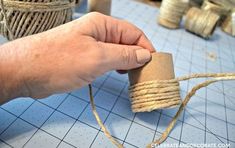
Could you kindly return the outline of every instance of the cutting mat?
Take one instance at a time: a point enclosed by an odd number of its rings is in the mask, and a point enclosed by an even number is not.
[[[109,148],[114,147],[107,139],[97,124],[92,114],[88,94],[88,86],[70,93],[54,95],[41,100],[35,100],[28,98],[22,98],[16,99],[0,107],[0,148],[17,147],[32,147],[36,148],[47,147],[54,148],[52,147],[67,148],[78,147],[82,148],[89,147],[102,148],[107,147]],[[143,30],[150,39],[158,51],[169,52],[173,54],[176,77],[194,73],[217,72],[235,72],[235,39],[217,29],[210,40],[205,40],[188,32],[183,29],[173,30],[169,30],[156,24],[156,18],[159,13],[159,9],[135,1],[125,0],[113,0],[112,15],[119,18],[127,20],[133,23]],[[138,147],[142,148],[154,139],[158,138],[167,126],[177,110],[177,108],[173,109],[159,110],[148,113],[132,113],[130,109],[130,103],[128,99],[128,80],[127,75],[120,75],[114,71],[112,71],[96,79],[93,84],[95,101],[98,111],[102,119],[114,137],[115,137],[128,148]],[[178,145],[179,144],[230,144],[230,147],[235,147],[235,85],[234,81],[227,81],[214,84],[200,90],[191,100],[165,143]],[[199,79],[181,82],[181,93],[183,97],[194,85],[206,79]]]

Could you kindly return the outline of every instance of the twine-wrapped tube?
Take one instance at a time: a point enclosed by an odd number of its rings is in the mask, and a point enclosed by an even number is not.
[[[53,0],[49,1],[45,0],[28,0],[30,1],[22,0],[24,1],[16,0],[1,0],[1,4],[0,11],[1,12],[0,19],[0,34],[11,40],[25,36],[45,31],[72,20],[72,8],[75,4],[75,0]]]
[[[177,112],[168,125],[166,129],[158,139],[154,141],[147,145],[147,148],[157,147],[157,146],[165,141],[170,133],[187,104],[190,100],[191,97],[195,95],[196,91],[211,84],[219,81],[228,80],[235,80],[235,73],[218,73],[194,74],[186,76],[175,78],[174,73],[172,58],[171,54],[163,53],[152,53],[152,60],[148,63],[142,67],[128,71],[130,86],[129,93],[130,91],[130,98],[133,112],[145,112],[151,111],[157,109],[173,107],[177,105],[180,105]],[[104,125],[97,112],[96,109],[92,92],[92,87],[89,83],[89,93],[92,111],[99,125],[106,136],[109,140],[119,148],[123,148],[123,145],[114,138],[112,136]],[[204,82],[200,83],[192,88],[182,101],[181,103],[179,92],[179,81],[182,81],[191,79],[194,78],[211,78]]]
[[[148,63],[143,67],[131,70],[128,72],[130,83],[129,91],[129,95],[131,103],[132,111],[135,112],[149,112],[153,110],[158,109],[169,108],[174,107],[180,104],[179,84],[178,81],[169,81],[170,79],[174,79],[175,76],[174,73],[172,55],[168,53],[156,52],[152,53],[152,57],[151,62]]]
[[[219,26],[225,19],[227,14],[228,16],[230,9],[227,7],[223,5],[212,2],[214,1],[209,0],[205,0],[203,3],[202,7],[200,8],[203,10],[211,11],[215,13],[220,16],[220,18],[218,22]]]
[[[158,17],[158,23],[163,26],[168,28],[173,29],[179,28],[180,23],[182,18],[184,14],[186,9],[188,8],[189,2],[188,0],[163,0],[160,9],[160,13]]]
[[[171,82],[162,80],[164,81],[151,81],[140,83],[137,84],[129,87],[129,94],[131,103],[132,111],[135,112],[149,112],[157,109],[170,108],[174,107],[180,104],[179,84],[178,81],[171,81]]]
[[[224,21],[221,26],[221,29],[228,34],[232,36],[235,36],[235,10],[234,12],[228,15]]]
[[[185,27],[188,31],[196,34],[204,38],[208,38],[213,35],[213,33],[216,27],[216,25],[219,19],[219,16],[216,14],[212,12],[198,9],[198,8],[193,7],[191,8],[190,8],[186,15]]]

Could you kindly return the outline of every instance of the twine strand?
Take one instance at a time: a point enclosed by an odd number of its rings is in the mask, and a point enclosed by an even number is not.
[[[107,129],[104,125],[97,112],[96,109],[94,102],[93,94],[92,92],[92,88],[91,84],[87,85],[89,86],[89,91],[90,101],[92,109],[93,114],[95,117],[97,122],[101,128],[107,138],[115,145],[119,148],[122,148],[123,147],[122,144],[121,144],[111,136],[111,135]]]
[[[140,83],[130,86],[130,91],[131,93],[133,88],[140,91],[142,89],[138,89],[138,87],[143,87],[144,90],[145,85],[153,85],[157,86],[157,89],[164,89],[163,85],[160,85],[161,82],[165,83],[169,82],[169,85],[166,85],[166,87],[177,82],[191,79],[196,78],[206,78],[211,77],[212,79],[204,81],[205,82],[200,83],[192,88],[183,100],[176,114],[168,125],[166,129],[162,134],[160,138],[151,143],[147,145],[147,148],[149,148],[157,146],[165,141],[175,125],[184,108],[185,108],[187,104],[190,100],[192,96],[194,96],[197,91],[198,90],[211,84],[219,81],[228,80],[235,80],[235,73],[207,73],[203,74],[194,74],[186,76],[180,77],[170,80],[152,81]],[[115,140],[108,131],[107,129],[102,122],[96,110],[92,93],[92,88],[91,84],[89,84],[89,88],[90,100],[92,108],[92,111],[98,123],[102,130],[110,141],[119,148],[123,148],[122,144]],[[173,92],[173,94],[172,91],[167,92],[170,93],[167,95],[171,96],[174,95],[175,89]],[[150,109],[148,111],[154,110],[158,108],[152,108],[152,106],[149,106]],[[136,111],[142,111],[142,110],[141,106],[139,110],[133,110]],[[142,98],[143,100],[141,101],[146,101],[146,98]],[[147,106],[142,106],[145,111],[146,107]],[[171,107],[175,106],[175,104],[170,106]],[[141,102],[136,102],[138,103],[136,104],[141,103]],[[132,96],[131,99],[133,98]],[[139,100],[141,99],[136,99]]]

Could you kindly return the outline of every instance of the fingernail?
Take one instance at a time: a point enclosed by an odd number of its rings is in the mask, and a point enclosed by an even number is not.
[[[149,51],[146,49],[138,49],[140,50],[136,50],[137,63],[141,64],[145,64],[147,62],[151,59],[151,55]]]

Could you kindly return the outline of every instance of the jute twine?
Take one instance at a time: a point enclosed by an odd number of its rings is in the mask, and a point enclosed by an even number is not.
[[[222,30],[230,35],[235,36],[235,10],[234,12],[228,15],[222,24],[221,27]]]
[[[198,9],[198,8],[193,7],[191,8],[190,8],[186,15],[185,27],[186,29],[187,30],[200,36],[205,38],[209,38],[213,33],[216,27],[216,25],[219,19],[219,16],[216,14],[212,12]]]
[[[230,8],[220,4],[214,3],[213,1],[209,0],[205,0],[203,3],[202,7],[200,8],[203,10],[211,11],[215,13],[220,16],[220,18],[218,24],[221,24],[225,19],[227,14],[228,15],[230,11]]]
[[[189,8],[193,7],[197,7],[200,8],[201,4],[202,6],[203,0],[190,0],[189,3]]]
[[[188,0],[163,0],[160,9],[160,13],[158,17],[158,23],[163,26],[168,28],[173,29],[179,28],[180,23],[182,18],[184,14],[186,9],[188,8],[189,2]]]
[[[0,34],[1,34],[10,40],[45,31],[72,20],[72,8],[75,4],[75,0],[21,0],[0,0],[1,5],[0,8]]]
[[[211,79],[197,85],[192,88],[186,96],[182,102],[180,106],[178,111],[171,121],[166,129],[162,134],[161,137],[148,145],[146,146],[149,148],[156,146],[160,144],[166,140],[171,131],[175,125],[180,115],[192,96],[196,93],[196,91],[200,89],[218,81],[227,80],[235,80],[235,73],[218,73],[214,74],[207,73],[205,74],[195,74],[174,79],[170,80],[155,81],[151,81],[142,83],[139,83],[129,87],[131,97],[130,98],[132,102],[132,106],[133,111],[135,112],[150,111],[167,107],[173,107],[178,104],[172,98],[176,97],[174,96],[181,98],[178,96],[179,90],[179,84],[178,86],[179,81],[190,80],[188,79],[197,78],[211,77]],[[111,142],[119,148],[123,148],[123,145],[113,138],[109,132],[104,125],[97,112],[96,109],[92,92],[92,87],[89,83],[89,92],[92,111],[99,125],[104,133]],[[147,92],[149,93],[141,93],[143,97],[139,98],[138,92],[142,92],[140,91],[142,90]],[[133,103],[132,99],[136,97],[140,101]],[[164,100],[167,102],[169,102],[167,106],[163,103],[158,100]],[[148,107],[149,99],[152,99],[152,101],[149,105],[149,109]],[[153,95],[152,98],[149,98],[148,94]],[[147,104],[142,105],[143,102],[147,102]],[[140,105],[136,108],[134,107],[133,106],[136,105]],[[158,94],[164,93],[164,94],[158,96]],[[133,92],[137,92],[134,95],[133,96]],[[148,90],[151,89],[150,93]]]

